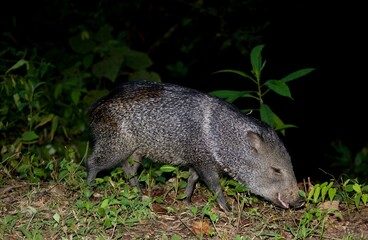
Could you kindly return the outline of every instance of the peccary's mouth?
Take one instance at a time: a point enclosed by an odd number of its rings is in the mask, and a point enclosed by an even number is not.
[[[277,199],[281,205],[283,207],[287,209],[289,208],[289,204],[284,202],[281,198],[281,194],[279,192],[278,195]]]

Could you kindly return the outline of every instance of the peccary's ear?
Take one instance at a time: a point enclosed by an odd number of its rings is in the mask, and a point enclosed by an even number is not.
[[[248,132],[247,135],[248,140],[251,146],[254,148],[258,151],[263,143],[263,141],[262,137],[258,134],[254,132]]]

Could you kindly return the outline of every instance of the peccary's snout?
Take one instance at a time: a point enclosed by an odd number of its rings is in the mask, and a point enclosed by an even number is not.
[[[305,202],[303,198],[300,196],[299,195],[297,190],[292,190],[294,191],[287,191],[279,192],[277,193],[277,197],[271,198],[268,199],[273,202],[280,207],[286,209],[292,208],[297,209],[303,206]]]
[[[301,208],[303,205],[304,207],[305,201],[301,196],[296,202],[292,203],[290,203],[290,206],[295,209]]]

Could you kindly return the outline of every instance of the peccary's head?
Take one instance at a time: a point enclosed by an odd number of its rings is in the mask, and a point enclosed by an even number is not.
[[[294,207],[297,208],[303,206],[304,202],[302,198],[299,195],[299,191],[289,154],[274,130],[267,126],[264,131],[260,134],[251,131],[247,132],[246,136],[248,144],[248,149],[245,163],[241,164],[241,168],[237,175],[238,180],[246,184],[253,193],[263,197],[278,206],[284,208]]]

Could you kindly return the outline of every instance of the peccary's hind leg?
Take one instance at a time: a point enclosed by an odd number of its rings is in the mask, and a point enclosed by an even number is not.
[[[87,181],[89,184],[93,182],[99,172],[104,170],[108,170],[116,166],[121,162],[126,159],[131,155],[131,152],[126,150],[125,152],[123,147],[121,147],[117,150],[112,144],[101,144],[105,141],[101,140],[100,142],[96,142],[92,153],[90,157],[86,160],[87,172]]]
[[[185,200],[189,203],[191,200],[192,195],[195,187],[195,185],[199,178],[199,176],[196,171],[192,168],[190,168],[189,171],[189,175],[187,185],[185,190],[184,193],[186,196]]]
[[[141,190],[138,182],[137,171],[141,163],[142,157],[139,153],[135,152],[130,156],[130,157],[122,162],[122,167],[124,171],[125,177],[125,178],[129,180],[129,184],[133,187],[136,187],[139,191],[141,194]]]

